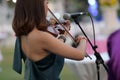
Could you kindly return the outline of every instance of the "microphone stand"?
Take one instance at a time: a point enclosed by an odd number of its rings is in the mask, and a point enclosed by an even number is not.
[[[87,39],[89,43],[94,51],[94,54],[96,58],[96,66],[97,70],[98,80],[100,80],[100,73],[99,71],[100,67],[99,66],[101,63],[107,72],[108,74],[108,68],[104,63],[104,61],[101,56],[99,52],[97,52],[96,48],[97,48],[96,44],[94,47],[91,41],[89,39],[80,25],[78,19],[77,21],[77,17],[72,17],[75,22],[79,27],[84,35]]]

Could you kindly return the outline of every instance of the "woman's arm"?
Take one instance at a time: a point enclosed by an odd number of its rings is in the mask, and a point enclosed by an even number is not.
[[[62,56],[66,58],[74,59],[75,60],[79,60],[83,59],[86,53],[86,40],[82,38],[80,40],[80,35],[78,39],[79,40],[77,40],[79,44],[77,48],[74,48],[69,45],[66,44],[57,39],[50,34],[45,32],[43,37],[42,38],[42,45],[43,49],[56,54]]]

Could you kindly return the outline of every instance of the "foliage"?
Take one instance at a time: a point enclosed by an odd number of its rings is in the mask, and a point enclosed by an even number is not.
[[[117,10],[117,15],[120,20],[120,9]]]
[[[13,8],[15,6],[15,2],[14,4],[12,0],[8,0],[7,3],[10,8]]]
[[[65,0],[65,8],[66,12],[78,12],[88,10],[88,4],[87,0],[74,0],[76,1],[72,0]]]
[[[100,5],[105,7],[109,7],[114,6],[117,4],[117,0],[99,0]]]

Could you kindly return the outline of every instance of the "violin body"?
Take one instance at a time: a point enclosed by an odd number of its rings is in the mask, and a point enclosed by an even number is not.
[[[47,29],[49,33],[56,37],[57,35],[61,35],[65,33],[65,29],[59,24],[58,24],[56,20],[52,18],[50,18],[49,22],[47,19],[47,23],[48,27]],[[64,23],[65,25],[65,22]]]

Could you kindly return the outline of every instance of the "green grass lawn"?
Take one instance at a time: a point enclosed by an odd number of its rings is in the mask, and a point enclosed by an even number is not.
[[[0,72],[0,80],[23,80],[23,75],[19,75],[19,74],[12,70],[12,66],[13,56],[14,55],[13,52],[13,48],[12,47],[10,48],[3,47],[2,50],[3,58],[4,58],[2,62],[1,64],[0,62],[0,68],[2,68],[2,72]],[[66,65],[65,63],[65,65],[62,72],[61,76],[61,80],[79,80],[77,78],[72,72]]]

